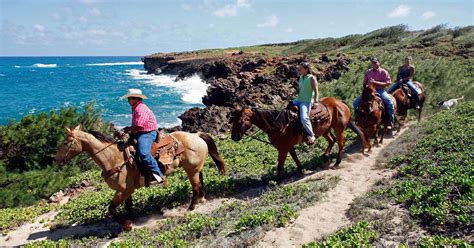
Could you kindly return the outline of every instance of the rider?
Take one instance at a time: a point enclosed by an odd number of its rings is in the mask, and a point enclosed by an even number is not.
[[[129,89],[127,94],[121,97],[121,99],[127,99],[132,109],[132,127],[124,127],[124,132],[129,133],[135,138],[137,139],[137,152],[142,162],[149,167],[154,177],[158,183],[164,182],[164,177],[155,158],[150,153],[151,147],[157,136],[157,122],[153,112],[141,101],[147,98],[140,89]]]
[[[398,68],[397,79],[397,81],[387,89],[387,93],[392,93],[398,88],[401,83],[406,83],[411,90],[414,96],[415,106],[416,110],[420,108],[419,103],[419,95],[420,93],[418,89],[414,84],[412,80],[414,76],[415,72],[415,67],[411,64],[412,60],[412,56],[407,56],[404,60],[404,64]]]
[[[314,144],[315,140],[315,135],[313,131],[309,115],[311,109],[312,101],[313,99],[315,103],[319,102],[319,98],[318,83],[317,78],[313,74],[311,68],[310,63],[306,62],[301,62],[298,68],[298,71],[300,75],[298,82],[298,94],[297,98],[293,102],[293,104],[299,106],[300,120],[307,134],[308,139],[306,144],[310,145]]]
[[[393,127],[394,119],[394,104],[392,101],[391,97],[384,89],[390,85],[391,81],[390,76],[387,70],[381,68],[380,63],[378,59],[374,57],[370,58],[372,68],[366,71],[364,79],[364,84],[371,84],[375,87],[377,92],[380,96],[383,101],[385,106],[387,110],[387,113],[389,117],[389,123],[388,127]],[[360,104],[361,100],[361,96],[358,96],[353,103],[354,110],[357,110]]]

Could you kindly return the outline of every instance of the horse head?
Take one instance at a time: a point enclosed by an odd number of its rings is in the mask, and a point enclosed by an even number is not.
[[[232,140],[237,141],[241,140],[244,134],[250,129],[252,125],[251,118],[253,114],[253,112],[251,108],[247,107],[243,107],[243,108],[238,105],[236,105],[235,104],[233,113],[231,115],[232,128],[231,135]]]
[[[371,84],[364,84],[364,89],[363,89],[360,107],[361,111],[364,112],[371,113],[374,109],[374,105],[376,98],[377,93],[375,87]]]
[[[77,139],[78,132],[81,132],[80,128],[80,124],[73,129],[66,127],[67,135],[64,141],[59,147],[55,157],[56,164],[57,163],[61,165],[69,161],[76,156],[82,152],[83,150],[81,142]]]

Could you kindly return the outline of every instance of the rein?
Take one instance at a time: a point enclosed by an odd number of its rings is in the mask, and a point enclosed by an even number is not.
[[[256,140],[266,144],[273,145],[273,144],[267,141],[261,139],[257,137],[256,136],[256,135],[263,131],[264,132],[268,131],[270,129],[265,129],[267,130],[258,130],[253,133],[249,135],[247,135],[248,138]],[[285,109],[282,109],[278,114],[276,118],[273,120],[276,121],[278,119]],[[257,108],[253,108],[253,110],[257,110],[254,112],[260,114],[260,113],[256,111],[260,110]],[[267,123],[269,123],[266,120],[264,121]],[[266,125],[269,126],[271,125]]]

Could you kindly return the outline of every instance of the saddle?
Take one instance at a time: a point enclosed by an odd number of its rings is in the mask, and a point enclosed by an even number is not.
[[[150,153],[157,161],[160,168],[162,172],[166,175],[173,161],[179,157],[184,151],[184,145],[180,142],[170,134],[166,134],[162,131],[159,131],[157,137],[151,147]],[[150,182],[156,180],[151,174],[151,172],[147,166],[143,166],[136,152],[136,143],[137,143],[135,139],[132,139],[127,142],[123,144],[123,148],[125,160],[129,166],[133,166],[137,165],[140,172],[145,178],[145,186],[149,186]]]
[[[327,108],[324,104],[320,103],[314,103],[311,107],[311,109],[309,115],[310,121],[313,125],[316,124],[329,120],[330,116],[329,112]],[[300,120],[301,117],[299,111],[299,106],[293,104],[293,102],[291,102],[287,105],[286,109],[290,111],[290,116],[287,127],[288,126],[292,126],[301,134],[305,134],[305,132]],[[287,130],[282,130],[285,131]]]

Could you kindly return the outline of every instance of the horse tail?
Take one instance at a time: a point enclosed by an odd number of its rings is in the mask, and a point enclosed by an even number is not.
[[[348,127],[353,131],[358,134],[358,135],[362,142],[364,148],[365,146],[366,148],[366,142],[364,136],[365,138],[364,134],[356,124],[355,126],[355,124],[351,119],[348,124]]]
[[[226,171],[225,164],[225,163],[218,153],[218,150],[216,145],[212,137],[209,135],[205,133],[200,132],[198,135],[199,135],[199,137],[205,141],[208,147],[208,150],[211,157],[216,164],[218,168],[221,175],[224,175]]]

